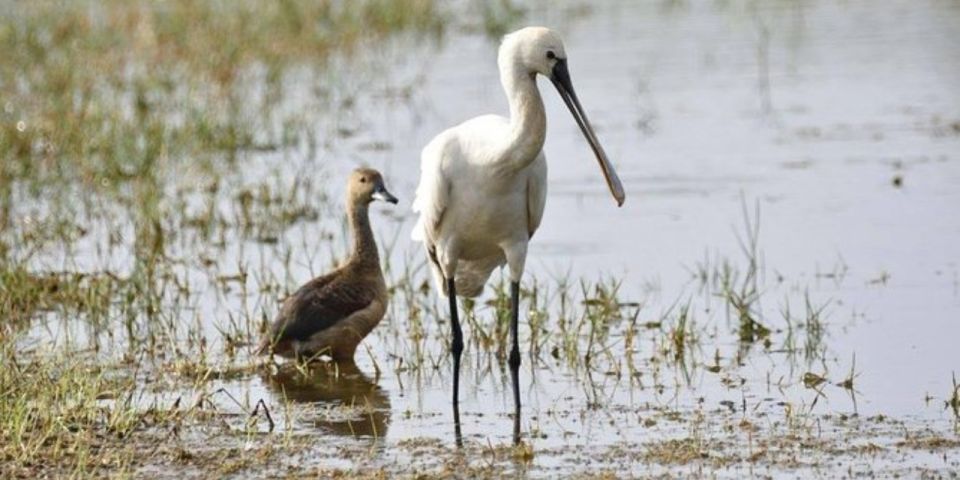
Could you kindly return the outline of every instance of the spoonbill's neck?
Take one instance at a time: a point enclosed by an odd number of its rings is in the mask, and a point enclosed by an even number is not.
[[[517,169],[522,168],[532,163],[543,148],[546,131],[546,117],[543,102],[536,81],[535,75],[513,58],[500,62],[500,77],[510,106],[510,134],[504,159]]]

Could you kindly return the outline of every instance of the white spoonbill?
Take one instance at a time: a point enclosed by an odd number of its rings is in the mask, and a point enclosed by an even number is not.
[[[542,151],[546,132],[545,110],[536,82],[537,73],[549,78],[570,110],[595,154],[610,190],[618,205],[624,202],[625,194],[620,181],[597,139],[572,87],[563,43],[556,33],[544,27],[527,27],[505,36],[499,49],[498,60],[501,82],[509,102],[510,118],[493,115],[479,116],[442,132],[428,143],[421,153],[421,175],[412,209],[421,215],[412,238],[424,242],[438,287],[449,299],[452,333],[451,349],[454,363],[453,404],[455,427],[459,439],[459,409],[458,405],[459,371],[463,342],[455,296],[473,297],[480,294],[493,269],[508,264],[512,303],[511,332],[512,347],[509,356],[515,406],[514,440],[519,442],[520,404],[518,373],[521,362],[517,337],[518,323],[519,283],[523,274],[528,242],[540,224],[546,199],[547,165]]]

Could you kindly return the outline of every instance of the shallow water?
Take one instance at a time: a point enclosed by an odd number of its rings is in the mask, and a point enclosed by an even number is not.
[[[559,278],[598,280],[620,279],[619,300],[640,303],[637,323],[663,321],[661,328],[640,329],[625,349],[631,306],[611,328],[595,366],[574,368],[543,350],[536,361],[525,355],[521,373],[524,436],[537,455],[513,465],[517,472],[539,475],[604,467],[625,474],[649,473],[650,460],[616,452],[648,451],[647,443],[697,436],[735,444],[710,450],[748,456],[741,432],[728,433],[742,418],[764,423],[767,438],[789,433],[790,413],[814,413],[818,429],[833,418],[892,416],[920,430],[949,435],[955,427],[954,415],[943,406],[959,367],[954,345],[960,336],[960,157],[960,7],[951,2],[752,2],[748,3],[606,2],[592,6],[529,4],[525,23],[553,25],[564,35],[574,86],[627,189],[626,205],[616,209],[582,135],[548,82],[541,80],[550,126],[545,148],[550,168],[548,208],[529,252],[527,280],[545,286]],[[389,45],[359,58],[351,107],[334,122],[318,125],[319,138],[338,130],[314,158],[284,152],[260,155],[234,181],[241,185],[306,176],[337,200],[345,173],[360,163],[382,169],[401,208],[375,208],[374,218],[395,282],[407,266],[424,279],[422,254],[407,240],[415,219],[408,208],[419,176],[419,149],[440,130],[476,115],[507,110],[496,71],[496,42],[478,33],[452,33],[438,46]],[[445,308],[422,312],[426,367],[407,368],[420,344],[409,340],[413,322],[397,299],[388,316],[357,354],[358,369],[339,380],[322,373],[308,379],[264,375],[214,382],[247,403],[265,399],[275,412],[288,400],[299,406],[281,428],[317,437],[313,461],[328,468],[413,462],[419,469],[443,465],[453,438]],[[282,231],[276,243],[237,241],[199,254],[212,257],[216,268],[176,267],[200,291],[173,317],[211,333],[246,310],[272,315],[277,294],[263,285],[294,285],[327,268],[329,253],[342,254],[345,243],[319,246],[317,240],[340,230],[339,212],[320,205],[317,217]],[[509,443],[511,433],[509,375],[492,350],[467,341],[461,399],[464,440],[475,448]],[[759,207],[760,322],[774,331],[770,345],[739,343],[736,316],[696,278],[698,270],[715,271],[726,261],[743,270],[744,208],[752,222]],[[678,305],[688,304],[698,341],[682,362],[664,360],[665,333],[675,326]],[[956,468],[956,461],[919,451],[881,455],[873,468]],[[814,309],[822,307],[822,339],[801,328],[807,297]],[[236,272],[240,262],[253,273],[225,292],[209,286]],[[129,268],[129,257],[87,258],[91,269]],[[351,463],[333,445],[363,447],[375,439],[365,460]],[[899,439],[896,425],[861,437],[888,447]],[[817,436],[838,444],[860,429],[845,425]],[[721,477],[747,474],[741,465],[707,467]],[[807,371],[829,379],[817,392],[801,382]],[[752,472],[788,474],[775,457]],[[799,466],[819,465],[836,457],[806,453]],[[855,394],[835,385],[847,377],[855,358]],[[183,256],[197,255],[196,244],[187,241],[169,248]],[[492,311],[478,307],[478,325],[490,328]],[[662,470],[698,474],[693,467],[667,463]],[[531,330],[521,326],[522,348],[527,352]],[[795,347],[787,346],[787,328],[797,328]],[[309,204],[324,195],[310,192],[301,199]],[[277,264],[287,254],[293,257],[286,271]],[[467,324],[465,337],[475,339],[478,332]],[[34,326],[34,337],[45,337],[44,326]],[[562,340],[546,336],[547,348]],[[417,449],[412,438],[433,448]]]
[[[677,298],[698,297],[691,273],[703,258],[741,258],[736,235],[743,230],[742,205],[760,204],[760,246],[767,286],[762,304],[765,322],[773,328],[785,328],[779,312],[789,298],[794,311],[802,311],[803,292],[826,306],[824,359],[810,363],[756,347],[731,374],[716,375],[703,369],[638,386],[624,379],[599,378],[594,385],[561,368],[523,366],[524,428],[536,449],[593,447],[670,435],[642,425],[659,408],[724,410],[725,403],[782,415],[784,401],[823,414],[893,415],[950,428],[953,415],[942,406],[957,364],[954,339],[960,338],[958,276],[960,253],[960,158],[960,97],[953,86],[960,84],[960,10],[945,2],[843,3],[760,2],[754,10],[736,4],[667,8],[626,2],[591,6],[586,14],[569,17],[535,6],[528,22],[554,24],[564,33],[575,87],[625,183],[629,198],[621,210],[614,207],[584,140],[547,81],[541,81],[551,125],[545,148],[550,166],[550,193],[545,218],[530,251],[528,278],[615,276],[623,279],[620,298],[643,302],[640,320],[653,320]],[[365,116],[362,133],[339,148],[379,141],[390,149],[360,154],[360,162],[383,168],[396,195],[410,200],[418,178],[418,150],[439,130],[476,114],[506,110],[495,67],[495,45],[479,35],[454,35],[437,52],[403,60],[399,77],[419,81],[409,100],[397,105],[371,100],[383,114]],[[385,370],[379,383],[392,401],[387,443],[430,435],[450,442],[448,362],[420,379]],[[461,399],[467,440],[505,442],[510,435],[508,376],[494,366],[491,375],[478,371],[476,352],[467,349],[467,380]],[[736,351],[736,334],[720,310],[696,318],[711,335],[701,347],[707,359],[718,349],[726,364]],[[847,374],[856,355],[856,399],[840,388],[827,386],[821,399],[798,380],[807,370],[840,382]],[[758,89],[760,29],[768,30],[769,109]],[[543,455],[533,461],[545,469],[563,463],[565,456]],[[330,167],[336,178],[357,162],[353,159]],[[402,245],[414,218],[403,212]],[[640,341],[639,356],[652,356],[650,341]],[[382,336],[367,342],[373,352],[381,351]],[[743,378],[744,386],[731,388],[728,377]],[[403,318],[386,320],[403,333]],[[359,354],[361,366],[369,371],[369,356]]]
[[[960,335],[958,277],[960,254],[960,192],[955,187],[960,180],[960,97],[952,87],[960,82],[958,8],[946,2],[892,3],[879,8],[867,2],[843,3],[761,2],[753,9],[736,4],[701,6],[641,6],[628,2],[590,7],[588,13],[569,18],[545,8],[533,8],[528,23],[552,23],[564,32],[575,87],[626,185],[629,199],[623,208],[615,209],[584,140],[548,82],[541,81],[551,125],[545,149],[551,169],[547,212],[530,251],[529,276],[543,278],[570,271],[574,277],[623,276],[623,297],[663,306],[682,294],[696,264],[706,256],[739,259],[736,232],[741,232],[743,199],[760,204],[760,245],[767,276],[784,276],[785,291],[808,290],[813,297],[829,301],[830,355],[845,366],[856,352],[862,408],[869,412],[941,416],[940,408],[924,408],[923,394],[949,391],[950,371],[960,366],[953,357],[952,339]],[[416,186],[419,148],[438,130],[476,114],[505,110],[490,40],[470,35],[450,38],[437,54],[408,60],[404,74],[424,81],[408,103],[371,116],[358,143],[377,141],[393,146],[390,150],[361,155],[362,161],[383,168],[398,195],[409,200]],[[757,63],[761,27],[769,31],[770,112],[764,112]],[[780,298],[772,294],[766,310],[775,315]],[[407,213],[401,239],[413,224]]]

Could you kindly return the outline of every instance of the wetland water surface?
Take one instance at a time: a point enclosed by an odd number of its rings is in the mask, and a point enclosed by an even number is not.
[[[960,93],[960,7],[954,2],[769,2],[631,2],[532,4],[518,23],[551,25],[564,35],[574,86],[629,193],[624,208],[614,207],[585,141],[549,83],[541,80],[550,126],[545,148],[550,170],[547,212],[529,253],[521,328],[524,445],[510,447],[512,402],[506,365],[506,300],[497,275],[467,316],[461,407],[465,447],[455,449],[451,417],[448,312],[430,289],[422,253],[407,239],[415,219],[409,210],[419,173],[419,150],[436,132],[473,116],[507,110],[496,68],[496,42],[479,33],[449,32],[437,45],[402,42],[363,52],[342,68],[349,85],[335,94],[338,111],[317,121],[318,146],[249,154],[240,171],[215,180],[180,178],[163,190],[182,199],[183,229],[208,212],[254,226],[234,231],[221,224],[192,230],[165,245],[174,282],[156,298],[164,320],[138,328],[202,353],[203,361],[152,361],[135,374],[144,381],[143,408],[205,398],[223,414],[226,432],[244,432],[242,441],[178,438],[186,451],[230,449],[241,457],[277,435],[298,438],[296,453],[274,455],[263,468],[278,474],[297,469],[453,475],[519,473],[545,478],[558,474],[776,476],[950,473],[960,468],[954,373],[960,369],[955,346],[960,335]],[[345,253],[340,201],[345,173],[361,163],[381,169],[402,204],[373,210],[394,300],[385,320],[359,349],[355,368],[250,367],[247,342],[276,311],[277,299]],[[113,225],[106,223],[70,252],[56,251],[33,261],[37,269],[129,272],[137,262],[119,249],[100,250]],[[50,320],[36,322],[19,344],[28,351],[52,342],[130,343],[124,329]],[[290,80],[291,104],[308,107],[318,79]],[[263,415],[246,418],[261,398],[271,411],[272,433]],[[173,463],[186,474],[205,471],[187,459]],[[162,474],[168,466],[145,466],[141,473]]]

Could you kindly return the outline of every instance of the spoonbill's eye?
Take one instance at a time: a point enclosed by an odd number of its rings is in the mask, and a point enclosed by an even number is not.
[[[548,50],[546,54],[546,57],[551,60],[556,58],[556,57],[555,53],[551,50]]]

